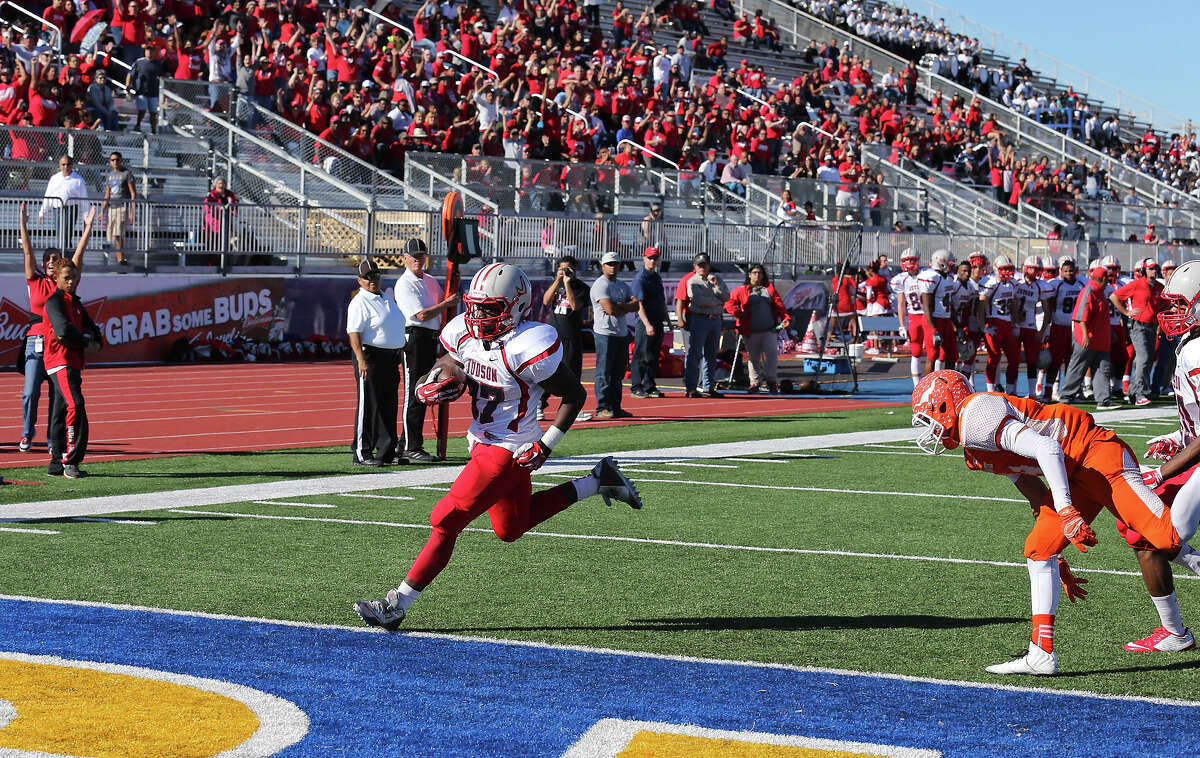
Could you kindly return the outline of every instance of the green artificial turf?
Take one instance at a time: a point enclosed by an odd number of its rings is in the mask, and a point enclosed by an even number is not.
[[[460,537],[452,563],[411,610],[405,629],[979,681],[1002,681],[982,669],[1023,650],[1029,637],[1029,589],[1021,546],[1033,517],[1007,478],[966,471],[960,456],[922,457],[864,444],[799,458],[769,454],[750,461],[690,461],[737,468],[678,467],[670,463],[630,465],[647,506],[640,512],[595,498],[573,506],[512,545],[492,536],[485,516]],[[378,596],[400,581],[424,540],[437,491],[396,488],[370,492],[414,499],[394,500],[337,494],[287,498],[289,502],[336,505],[325,509],[245,503],[121,514],[116,518],[153,520],[153,527],[56,519],[24,525],[61,530],[55,536],[0,533],[0,593],[100,601],[325,623],[357,624],[350,601]],[[1074,606],[1063,599],[1057,635],[1062,676],[1016,684],[1200,700],[1200,653],[1148,656],[1123,652],[1120,645],[1157,627],[1157,617],[1138,576],[1085,573],[1092,595]],[[207,455],[90,465],[91,479],[0,488],[5,502],[98,494],[166,490],[367,471],[347,465],[348,453],[341,448],[241,455]],[[573,431],[556,453],[564,455],[908,426],[907,412],[878,409],[747,421],[718,420]],[[1136,572],[1136,561],[1105,513],[1095,523],[1101,543],[1086,555],[1068,550],[1074,568]],[[1200,618],[1200,580],[1180,579],[1178,589],[1186,620]],[[903,493],[912,495],[719,487],[712,482]],[[1118,426],[1140,453],[1143,438],[1168,431],[1170,426]],[[906,560],[891,555],[1006,562],[1013,565]],[[393,523],[397,527],[298,519],[354,520]],[[287,516],[298,520],[239,519],[236,514]],[[537,486],[566,481],[539,472]],[[457,439],[450,448],[460,459],[466,450]],[[820,551],[804,554],[750,548]]]

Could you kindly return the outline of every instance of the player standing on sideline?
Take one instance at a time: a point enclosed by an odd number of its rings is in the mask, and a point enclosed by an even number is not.
[[[52,459],[48,468],[48,474],[61,474],[68,478],[76,479],[86,475],[79,467],[86,453],[89,435],[89,426],[82,391],[82,370],[86,362],[85,353],[98,351],[102,346],[102,334],[76,295],[79,273],[73,262],[61,259],[55,267],[56,291],[46,299],[45,308],[50,330],[46,336],[44,359],[45,366],[55,392],[55,400],[51,419],[52,435],[51,450],[60,455],[59,461]],[[88,215],[94,220],[94,206]]]
[[[951,273],[955,260],[948,250],[938,249],[931,256],[931,266],[918,275],[917,286],[922,302],[925,326],[926,373],[946,368],[947,362],[957,355],[954,325],[951,319],[951,295],[954,287]]]
[[[958,353],[952,356],[957,360],[956,368],[967,377],[969,384],[974,388],[974,366],[982,328],[978,321],[979,291],[976,281],[972,280],[973,266],[969,261],[964,260],[958,264],[951,295],[951,315],[957,331]]]
[[[1038,311],[1044,312],[1049,306],[1050,292],[1041,278],[1041,269],[1040,260],[1035,256],[1028,256],[1024,262],[1022,280],[1016,284],[1014,299],[1014,328],[1019,330],[1019,342],[1024,354],[1027,380],[1026,397],[1037,398],[1037,375],[1039,359],[1048,326],[1046,320],[1039,326],[1037,321]],[[1016,394],[1015,382],[1009,389],[1011,394]]]
[[[919,290],[917,280],[920,266],[919,255],[913,248],[905,248],[900,257],[901,272],[891,280],[890,285],[897,298],[897,309],[901,339],[907,339],[910,352],[910,374],[915,388],[921,377],[921,361],[924,351],[926,325],[924,320],[923,303]]]
[[[1019,344],[1012,322],[1013,301],[1017,287],[1012,280],[1015,273],[1015,265],[1006,255],[1000,255],[994,260],[995,273],[985,279],[980,289],[980,299],[985,305],[986,322],[984,332],[988,355],[985,370],[987,391],[1004,391],[1005,386],[1015,392],[1020,361]],[[1002,357],[1007,359],[1006,372],[1006,385],[997,384],[998,367]]]
[[[1098,410],[1111,410],[1122,407],[1120,403],[1113,400],[1111,395],[1110,366],[1111,326],[1109,316],[1109,302],[1102,294],[1108,274],[1107,268],[1095,263],[1089,271],[1089,280],[1079,296],[1072,315],[1074,344],[1071,359],[1061,386],[1060,401],[1066,403],[1078,402],[1085,373],[1090,368],[1093,372],[1093,383]]]
[[[587,397],[577,375],[565,364],[556,331],[548,325],[527,320],[531,306],[531,285],[525,274],[512,264],[496,263],[485,266],[473,278],[464,299],[466,310],[447,325],[439,338],[447,352],[417,388],[418,397],[428,405],[456,399],[469,387],[473,419],[467,435],[471,458],[444,497],[435,505],[430,518],[433,531],[402,583],[380,600],[355,602],[354,608],[367,624],[395,631],[405,618],[407,609],[448,564],[458,535],[478,516],[487,511],[494,531],[502,541],[511,542],[575,502],[597,494],[624,502],[636,509],[643,507],[639,494],[612,457],[603,458],[587,475],[533,494],[530,475],[541,466],[575,420]],[[562,397],[553,425],[543,433],[534,415],[545,392]]]
[[[1050,324],[1046,346],[1050,354],[1050,362],[1044,372],[1039,371],[1038,383],[1043,386],[1043,401],[1058,401],[1060,388],[1059,381],[1060,373],[1064,372],[1071,354],[1072,340],[1072,315],[1080,293],[1086,284],[1077,277],[1076,261],[1069,256],[1064,256],[1058,261],[1060,275],[1049,281],[1051,290]]]
[[[50,323],[45,319],[45,303],[56,287],[53,269],[62,256],[58,248],[47,248],[43,254],[42,263],[44,273],[38,271],[28,228],[28,211],[26,203],[20,203],[19,226],[30,305],[31,318],[24,344],[24,385],[22,394],[23,416],[22,436],[18,446],[20,451],[27,452],[31,449],[35,431],[42,382],[48,381],[43,360],[44,346]],[[71,261],[81,273],[84,253],[95,218],[94,207],[85,217],[84,229]],[[47,417],[52,419],[55,395],[52,388],[48,396]],[[51,460],[55,458],[54,451],[50,450]],[[50,435],[48,426],[48,446]]]
[[[401,356],[404,381],[404,394],[399,417],[403,425],[398,456],[416,462],[432,462],[438,459],[423,449],[423,430],[426,408],[415,396],[415,386],[418,378],[429,372],[437,358],[437,337],[440,326],[440,315],[459,301],[457,293],[445,298],[441,285],[425,269],[428,258],[426,245],[421,239],[409,239],[406,244],[403,256],[405,271],[398,280],[394,289],[395,300],[406,317],[405,342]]]
[[[1113,308],[1110,313],[1111,334],[1110,349],[1111,378],[1113,387],[1112,392],[1123,399],[1127,399],[1130,387],[1130,377],[1129,373],[1133,359],[1133,350],[1120,312]],[[1107,283],[1103,294],[1106,300],[1119,288],[1130,282],[1130,278],[1123,275],[1120,263],[1115,256],[1110,255],[1102,257],[1101,264],[1107,271]],[[1121,376],[1120,385],[1117,384],[1117,376]]]
[[[996,393],[974,393],[959,372],[943,371],[928,375],[912,393],[913,425],[921,430],[917,445],[931,455],[962,446],[967,468],[1008,476],[1032,506],[1037,520],[1024,545],[1031,588],[1033,631],[1027,654],[1012,661],[987,667],[992,674],[1056,674],[1058,657],[1054,649],[1054,623],[1062,581],[1071,599],[1085,595],[1060,554],[1071,543],[1084,552],[1097,541],[1090,524],[1105,507],[1145,538],[1146,548],[1139,550],[1139,562],[1157,564],[1157,571],[1167,570],[1165,564],[1178,553],[1181,543],[1169,510],[1144,483],[1131,448],[1110,430],[1097,425],[1090,414],[1065,404],[1044,406],[1034,400]],[[1154,603],[1165,626],[1178,616],[1178,605]],[[1152,578],[1143,570],[1149,588]]]

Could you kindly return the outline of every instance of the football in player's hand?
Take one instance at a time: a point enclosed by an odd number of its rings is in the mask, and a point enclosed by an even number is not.
[[[434,405],[455,400],[463,394],[466,388],[466,374],[461,367],[454,365],[447,366],[443,364],[435,367],[427,374],[419,380],[416,389],[416,393],[421,402],[427,405]]]

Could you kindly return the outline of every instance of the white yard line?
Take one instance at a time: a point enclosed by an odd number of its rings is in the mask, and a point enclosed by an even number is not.
[[[849,453],[887,455],[917,456],[928,457],[927,453],[915,452],[909,452],[898,450],[848,448],[825,449],[821,452],[837,454]]]
[[[29,528],[9,527],[0,527],[0,532],[5,532],[29,534],[50,535],[56,535],[61,533],[58,531]]]
[[[565,651],[722,666],[735,666],[741,669],[777,670],[887,679],[897,681],[918,682],[981,689],[1092,698],[1117,702],[1133,702],[1193,708],[1200,707],[1200,702],[1147,696],[1106,694],[1080,690],[1066,690],[960,680],[948,680],[888,673],[802,666],[791,664],[717,659],[595,647],[424,632],[400,632],[404,636],[507,646],[515,648],[528,648]],[[388,634],[378,628],[317,623],[219,614],[154,607],[72,600],[63,600],[13,595],[0,595],[0,600],[159,614],[174,616],[305,629],[333,630],[361,634]]]
[[[695,463],[679,461],[666,461],[661,465],[667,465],[711,469],[736,469],[739,467],[732,465],[728,465],[701,463]]]
[[[260,505],[286,506],[312,508],[336,508],[339,507],[333,504],[308,503],[288,501],[266,500],[254,500],[253,503]]]
[[[1026,562],[995,561],[946,557],[830,550],[744,545],[605,535],[597,535],[531,531],[523,535],[550,538],[615,542],[688,548],[733,551],[890,560],[1003,567],[1008,568],[1026,568]],[[172,513],[267,520],[292,521],[423,530],[431,530],[430,524],[316,517],[292,516],[186,509],[171,509]],[[1074,573],[1090,573],[1132,577],[1141,577],[1140,572],[1106,569],[1090,569],[1071,566]],[[491,528],[467,527],[464,532],[492,534]],[[1190,573],[1176,573],[1176,579],[1200,579],[1200,577]]]
[[[158,522],[145,520],[123,519],[117,519],[93,517],[73,517],[71,520],[85,522],[98,522],[122,524],[127,525],[150,526],[157,525]]]
[[[416,498],[410,496],[390,495],[384,495],[359,492],[347,492],[343,493],[331,493],[341,497],[356,498],[387,499],[391,500],[414,501]]]
[[[722,460],[751,463],[759,463],[780,464],[789,465],[791,461],[785,461],[773,459],[765,458],[728,457],[727,457],[723,457]]]
[[[383,490],[453,482],[461,470],[459,466],[423,467],[410,470],[274,481],[260,483],[44,501],[34,501],[0,505],[0,519],[37,519],[110,514],[123,512],[164,510],[181,507],[200,507],[258,500],[334,494],[357,490]],[[683,446],[611,453],[626,467],[642,463],[665,463],[680,460],[721,460],[729,457],[818,450],[871,443],[912,441],[914,432],[910,427],[891,429]],[[1099,423],[1117,423],[1121,421],[1172,417],[1177,413],[1173,407],[1114,411],[1094,414]],[[542,472],[576,472],[590,470],[603,454],[550,459]]]
[[[626,474],[632,474],[636,473],[643,474],[671,474],[680,475],[685,472],[677,470],[661,469],[626,468],[622,468],[622,471]]]
[[[642,483],[666,483],[738,488],[758,489],[782,491],[826,492],[830,493],[931,498],[1001,502],[1026,503],[1025,499],[1002,498],[990,496],[978,496],[916,492],[881,491],[797,486],[737,483],[706,480],[654,479],[630,477],[632,481]],[[565,478],[569,475],[547,474],[547,476]]]
[[[449,486],[444,486],[440,487],[434,486],[425,486],[422,485],[418,486],[409,486],[405,488],[407,489],[445,493],[449,491]]]

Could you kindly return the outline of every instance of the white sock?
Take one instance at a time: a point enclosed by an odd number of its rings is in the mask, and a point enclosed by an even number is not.
[[[1196,574],[1200,576],[1200,553],[1190,546],[1190,544],[1184,543],[1181,547],[1179,553],[1172,561],[1186,568]]]
[[[1027,558],[1027,567],[1030,578],[1032,611],[1034,615],[1043,614],[1056,615],[1061,586],[1060,581],[1060,573],[1056,556],[1048,560],[1040,561]]]
[[[921,377],[917,374],[912,374],[911,377],[914,388],[919,384]]]
[[[1085,376],[1084,383],[1084,387],[1089,390],[1093,389],[1093,376]]]
[[[589,474],[583,477],[572,480],[572,483],[576,491],[578,499],[582,500],[597,494],[599,488],[598,481],[595,476]]]
[[[995,383],[989,381],[985,383],[987,392],[995,392]]]
[[[398,607],[406,611],[421,594],[421,591],[413,588],[404,581],[395,589],[395,595],[393,599]]]
[[[914,377],[920,378],[921,374],[921,359],[917,357],[912,357],[910,360],[910,374]]]
[[[945,360],[936,360],[934,366],[936,370],[943,370],[945,367]]]
[[[1055,381],[1052,386],[1052,396],[1058,396],[1060,392],[1060,385],[1059,381]]]
[[[1038,370],[1036,380],[1036,385],[1040,388],[1044,386],[1046,373],[1045,370]]]
[[[1185,628],[1182,621],[1181,614],[1177,600],[1176,593],[1172,592],[1169,596],[1161,597],[1150,596],[1160,616],[1161,625],[1173,634],[1182,635]]]

